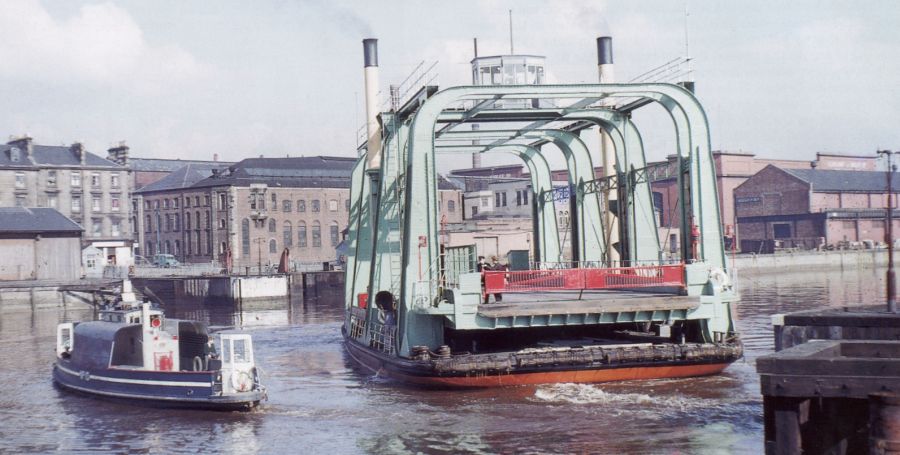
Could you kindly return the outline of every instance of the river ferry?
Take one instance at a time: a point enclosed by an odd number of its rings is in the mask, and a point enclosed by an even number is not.
[[[251,335],[235,331],[215,333],[215,344],[204,323],[165,318],[162,311],[151,308],[149,303],[119,305],[119,309],[101,311],[97,321],[59,324],[57,328],[56,361],[53,366],[53,381],[62,388],[87,394],[138,404],[220,410],[250,410],[267,396],[254,361]]]
[[[699,376],[719,373],[742,356],[742,345],[733,323],[733,305],[738,301],[734,271],[728,268],[706,115],[688,85],[661,83],[543,85],[529,77],[542,73],[512,58],[485,58],[485,69],[473,59],[473,74],[513,75],[514,85],[479,84],[442,89],[427,84],[408,90],[392,86],[390,107],[378,106],[377,40],[364,40],[368,139],[358,149],[360,157],[352,174],[346,274],[346,313],[342,330],[349,357],[369,371],[410,383],[442,387],[484,387],[561,382],[587,383],[624,380]],[[527,164],[532,225],[528,266],[515,270],[486,270],[475,261],[485,251],[447,239],[435,153],[503,153],[515,155]],[[672,160],[648,165],[639,131],[631,112],[652,104],[667,111],[675,129]],[[660,214],[649,183],[665,179],[672,212],[665,215],[681,238],[660,242]],[[569,185],[554,185],[546,155],[563,152]],[[593,127],[601,130],[601,153],[596,153],[579,137]],[[608,38],[597,40],[601,71],[612,62]],[[606,176],[594,176],[596,156],[601,154]],[[565,223],[556,216],[559,204],[567,207]]]

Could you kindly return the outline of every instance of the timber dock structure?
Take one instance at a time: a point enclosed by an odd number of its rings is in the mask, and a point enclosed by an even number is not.
[[[375,100],[378,83],[377,41],[364,39],[368,136],[352,174],[345,294],[347,315],[342,329],[350,358],[369,370],[410,383],[444,387],[482,387],[560,382],[587,382],[714,375],[742,356],[742,345],[732,323],[732,306],[738,299],[732,272],[727,269],[707,118],[701,105],[688,88],[667,83],[546,85],[462,86],[441,89],[425,84],[381,111]],[[512,153],[529,166],[532,191],[533,237],[529,271],[479,270],[474,246],[448,246],[441,243],[437,193],[436,153]],[[640,133],[630,113],[650,105],[661,106],[671,117],[675,131],[674,153],[678,156],[677,215],[684,233],[675,259],[668,258],[661,247],[649,183],[653,168],[647,165]],[[594,177],[594,155],[579,135],[599,126],[608,177]],[[554,189],[546,155],[560,151],[565,156],[569,186]],[[609,37],[598,38],[599,70],[612,63]],[[568,199],[571,223],[558,227],[553,203]],[[502,302],[486,304],[490,294],[504,294]],[[563,238],[572,240],[566,249]]]

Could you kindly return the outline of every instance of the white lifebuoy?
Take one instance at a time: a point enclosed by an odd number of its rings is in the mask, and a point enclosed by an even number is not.
[[[239,392],[246,392],[251,390],[253,381],[249,373],[245,371],[237,372],[232,375],[232,385],[235,390]]]
[[[730,289],[732,285],[731,280],[727,273],[724,270],[717,268],[710,270],[709,280],[715,290],[720,291],[727,289]]]

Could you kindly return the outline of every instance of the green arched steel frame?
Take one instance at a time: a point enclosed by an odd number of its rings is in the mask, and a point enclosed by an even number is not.
[[[537,261],[561,262],[563,258],[558,226],[556,220],[556,214],[551,201],[551,205],[547,211],[548,203],[538,196],[543,192],[553,190],[550,166],[539,149],[523,144],[499,144],[497,145],[458,145],[441,147],[441,151],[460,152],[505,152],[513,154],[521,158],[529,169],[532,187],[533,232],[535,256]]]
[[[418,305],[435,304],[438,300],[438,250],[436,242],[438,227],[436,200],[437,191],[434,155],[435,124],[444,109],[454,103],[465,100],[504,99],[639,97],[656,101],[669,111],[675,125],[679,154],[688,156],[690,167],[690,219],[695,220],[702,230],[697,258],[714,267],[724,268],[725,264],[714,172],[705,112],[692,94],[681,87],[669,84],[587,84],[581,85],[507,86],[455,87],[438,92],[422,104],[410,123],[408,147],[406,153],[402,255],[403,270],[400,291],[399,332],[403,338],[399,343],[399,353],[406,356],[412,343],[432,341],[440,327],[425,327],[410,323],[416,316],[412,309]],[[427,325],[427,317],[421,320]]]
[[[598,193],[585,193],[585,183],[595,179],[593,163],[588,148],[576,134],[560,130],[546,129],[529,130],[450,131],[442,134],[441,140],[459,140],[489,138],[497,138],[502,140],[523,139],[545,140],[551,142],[561,150],[566,159],[570,192],[570,213],[572,217],[572,261],[603,261],[605,248],[601,219],[601,206]],[[485,150],[501,144],[486,144]]]

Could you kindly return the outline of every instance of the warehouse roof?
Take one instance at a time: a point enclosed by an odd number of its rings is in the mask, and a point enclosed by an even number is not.
[[[810,184],[812,190],[818,192],[887,192],[886,172],[872,171],[821,170],[817,169],[794,169],[778,168]],[[892,177],[896,186],[900,188],[900,173],[895,173]]]
[[[151,183],[133,192],[137,194],[176,189],[181,189],[189,187],[200,181],[212,176],[215,169],[223,169],[228,165],[227,163],[205,162],[189,162],[189,163],[170,173],[161,179]]]
[[[78,234],[83,231],[82,227],[55,209],[47,208],[3,207],[0,211],[0,234],[21,233],[69,233]]]
[[[201,166],[224,167],[235,163],[231,162],[207,161],[199,160],[163,159],[143,158],[129,158],[128,162],[131,169],[136,171],[157,172],[173,172],[189,164]]]

